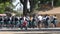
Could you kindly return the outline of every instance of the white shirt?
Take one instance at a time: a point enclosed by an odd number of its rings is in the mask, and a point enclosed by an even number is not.
[[[54,16],[53,16],[53,18],[58,18]]]
[[[46,20],[46,17],[43,17],[43,20]]]
[[[25,18],[28,20],[31,18],[28,16]]]
[[[23,18],[25,22],[26,17],[23,17]]]
[[[44,19],[43,18],[42,16],[38,16],[38,18],[40,21]]]

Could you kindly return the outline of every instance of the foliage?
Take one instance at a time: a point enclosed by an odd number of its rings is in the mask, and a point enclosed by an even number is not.
[[[60,6],[60,0],[54,0],[54,6]]]
[[[5,11],[5,7],[12,5],[11,4],[11,0],[0,0],[0,13],[4,13]]]
[[[0,0],[0,13],[4,13],[5,12],[5,8],[6,10],[9,10],[9,11],[13,9],[10,9],[10,8],[6,9],[7,6],[13,5],[11,4],[12,3],[12,0]],[[38,6],[38,2],[41,1],[41,3],[46,3],[47,1],[51,2],[51,0],[33,0],[32,2],[33,2],[33,9],[36,9]],[[54,0],[54,6],[60,6],[60,0]],[[21,3],[23,4],[26,5],[26,2],[24,2],[24,0],[20,0]],[[24,13],[27,12],[24,10],[25,12]],[[24,6],[24,7],[26,7]],[[31,0],[30,0],[31,1]],[[24,8],[25,9],[25,8]]]

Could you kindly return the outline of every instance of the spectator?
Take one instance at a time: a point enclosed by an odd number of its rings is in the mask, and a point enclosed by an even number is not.
[[[55,27],[56,27],[57,19],[56,15],[53,15],[53,22],[52,22],[54,26]]]

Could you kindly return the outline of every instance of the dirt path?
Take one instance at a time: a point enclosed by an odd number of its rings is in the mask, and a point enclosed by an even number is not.
[[[26,32],[21,32],[23,31],[19,32],[0,32],[0,34],[56,34],[60,34],[60,32],[48,31],[34,31],[30,32],[32,31]],[[38,33],[36,33],[36,32],[37,32]]]

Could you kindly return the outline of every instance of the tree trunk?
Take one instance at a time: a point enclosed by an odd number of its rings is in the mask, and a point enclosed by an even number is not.
[[[20,1],[23,5],[23,15],[26,15],[27,13],[27,0],[20,0]]]
[[[30,13],[32,13],[34,6],[34,0],[30,0]]]
[[[52,8],[54,4],[54,0],[52,0]]]
[[[24,0],[23,7],[23,15],[26,15],[27,13],[27,0]]]

